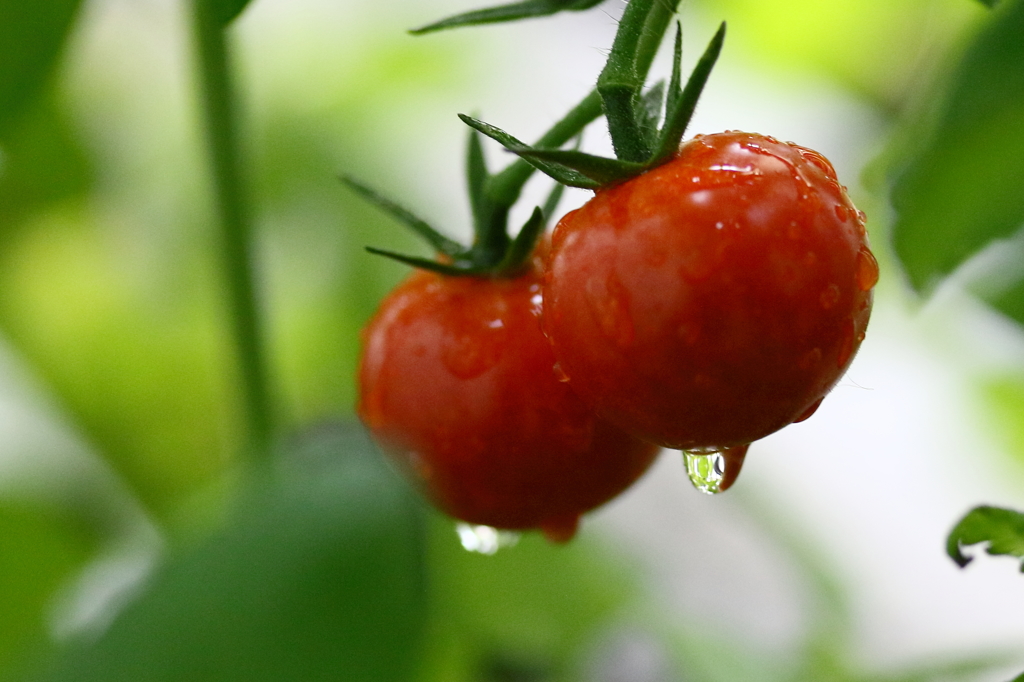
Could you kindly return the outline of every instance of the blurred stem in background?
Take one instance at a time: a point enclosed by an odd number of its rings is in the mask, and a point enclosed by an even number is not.
[[[241,176],[232,86],[225,34],[227,25],[214,2],[194,0],[192,4],[193,23],[199,82],[221,242],[220,246],[241,381],[248,433],[247,455],[257,462],[269,457],[275,428],[272,393],[269,384],[265,344],[255,281],[251,219]]]

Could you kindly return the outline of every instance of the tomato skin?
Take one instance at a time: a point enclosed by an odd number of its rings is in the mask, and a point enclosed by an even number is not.
[[[659,448],[631,437],[597,417],[553,371],[555,360],[537,320],[541,276],[536,269],[515,279],[450,277],[422,271],[414,272],[387,297],[364,332],[364,349],[359,372],[360,393],[358,414],[383,449],[441,510],[463,521],[508,529],[542,528],[554,540],[570,538],[580,515],[604,503],[633,483],[652,463]]]
[[[828,162],[816,152],[756,134],[730,132],[693,138],[671,162],[621,184],[600,190],[590,202],[563,217],[554,232],[544,287],[543,324],[559,363],[573,387],[600,415],[634,435],[673,449],[724,448],[752,442],[808,415],[843,375],[865,335],[878,270],[868,247],[863,215],[853,205]]]

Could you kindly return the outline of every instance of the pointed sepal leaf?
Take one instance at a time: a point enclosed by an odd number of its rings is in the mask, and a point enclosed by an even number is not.
[[[651,165],[660,165],[675,154],[695,110],[702,91],[719,56],[724,42],[726,25],[723,21],[690,76],[685,87],[674,100],[671,108],[667,111],[665,123],[662,129],[658,146],[652,156]],[[677,65],[681,55],[681,41],[677,36],[676,47],[676,55]],[[673,81],[678,66],[674,66]]]
[[[638,124],[649,145],[655,144],[658,133],[658,123],[661,117],[665,94],[665,81],[659,81],[642,95],[639,104],[637,114]]]
[[[987,506],[979,506],[968,513],[953,529],[947,539],[947,553],[960,567],[964,567],[974,559],[961,551],[964,546],[987,542],[986,552],[991,555],[1009,555],[1024,559],[1024,513],[1002,508]],[[1021,568],[1024,573],[1024,563]]]
[[[518,2],[461,13],[409,31],[410,34],[419,35],[449,29],[466,26],[506,22],[552,15],[562,11],[582,11],[595,6],[604,0],[523,0]]]
[[[540,236],[545,230],[545,217],[541,208],[537,207],[523,226],[512,242],[496,271],[504,273],[513,273],[520,269],[528,260]]]
[[[475,267],[468,265],[448,264],[425,258],[407,255],[387,250],[366,246],[365,250],[374,255],[382,256],[413,267],[449,276],[477,276],[489,273],[489,269]]]
[[[668,87],[668,91],[665,108],[667,119],[669,112],[677,111],[678,102],[682,94],[681,75],[682,43],[682,30],[681,23],[677,22],[676,26],[677,30],[674,40],[673,57],[673,66]]]
[[[487,204],[491,203],[486,199],[485,186],[490,177],[486,165],[480,133],[471,128],[467,145],[466,171],[467,177],[467,188],[475,225],[482,224],[489,212]]]
[[[448,256],[457,257],[465,253],[465,248],[460,244],[442,234],[427,223],[400,205],[383,196],[349,176],[344,175],[339,178],[351,189],[369,202],[377,206],[408,227],[424,239],[436,250]]]
[[[554,150],[536,149],[528,148],[509,148],[515,153],[524,158],[546,162],[574,171],[602,186],[626,180],[639,174],[645,170],[644,164],[602,157],[575,150]]]
[[[597,189],[601,184],[579,173],[558,164],[549,163],[541,159],[533,158],[520,154],[525,160],[539,170],[561,183],[569,186],[587,189]],[[459,114],[460,119],[471,127],[501,144],[507,149],[517,154],[525,150],[532,150],[529,146],[501,129],[469,116],[463,114]]]

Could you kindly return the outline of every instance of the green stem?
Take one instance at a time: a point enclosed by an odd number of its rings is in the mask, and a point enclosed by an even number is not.
[[[601,114],[601,100],[596,91],[592,91],[575,107],[540,138],[533,146],[540,148],[556,148],[564,144],[577,135],[590,123],[597,119]],[[518,160],[491,178],[487,184],[487,192],[494,202],[505,207],[510,207],[516,203],[524,185],[536,169],[524,160]]]
[[[256,295],[251,224],[243,193],[236,133],[232,90],[224,28],[212,15],[208,0],[193,0],[193,26],[199,63],[198,68],[208,149],[220,228],[222,263],[232,317],[233,331],[242,385],[251,457],[262,460],[269,457],[274,426],[264,344]]]
[[[623,161],[644,162],[650,153],[636,119],[634,105],[644,83],[637,70],[637,56],[641,45],[647,46],[649,41],[643,38],[650,14],[660,5],[660,0],[631,0],[624,11],[607,62],[598,79],[597,88],[602,100],[612,142],[617,157]]]
[[[641,85],[645,81],[650,68],[677,7],[679,0],[656,1],[647,15],[636,41],[634,62],[636,77]],[[602,114],[602,100],[596,89],[590,93],[572,110],[532,146],[539,148],[558,148],[575,136]],[[510,207],[517,201],[523,187],[536,168],[520,159],[489,179],[486,193],[499,205]]]
[[[679,0],[666,0],[656,2],[647,17],[636,46],[635,68],[637,76],[641,84],[645,82],[650,68],[678,6]]]

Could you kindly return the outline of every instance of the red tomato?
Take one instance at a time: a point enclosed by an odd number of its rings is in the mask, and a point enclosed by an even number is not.
[[[445,513],[468,522],[508,529],[541,528],[551,539],[566,540],[572,537],[580,515],[604,503],[632,484],[651,464],[659,448],[640,441],[599,419],[554,372],[555,359],[538,323],[540,276],[536,270],[514,279],[443,276],[418,270],[388,296],[364,332],[364,347],[359,374],[360,388],[359,415],[381,446]]]
[[[683,449],[723,448],[749,443],[809,415],[846,370],[864,337],[879,269],[868,247],[863,215],[852,204],[829,162],[816,152],[756,134],[730,132],[698,137],[683,145],[675,159],[634,179],[599,191],[585,206],[565,216],[556,228],[545,281],[543,323],[561,367],[574,389],[603,417],[635,435],[667,447]]]

